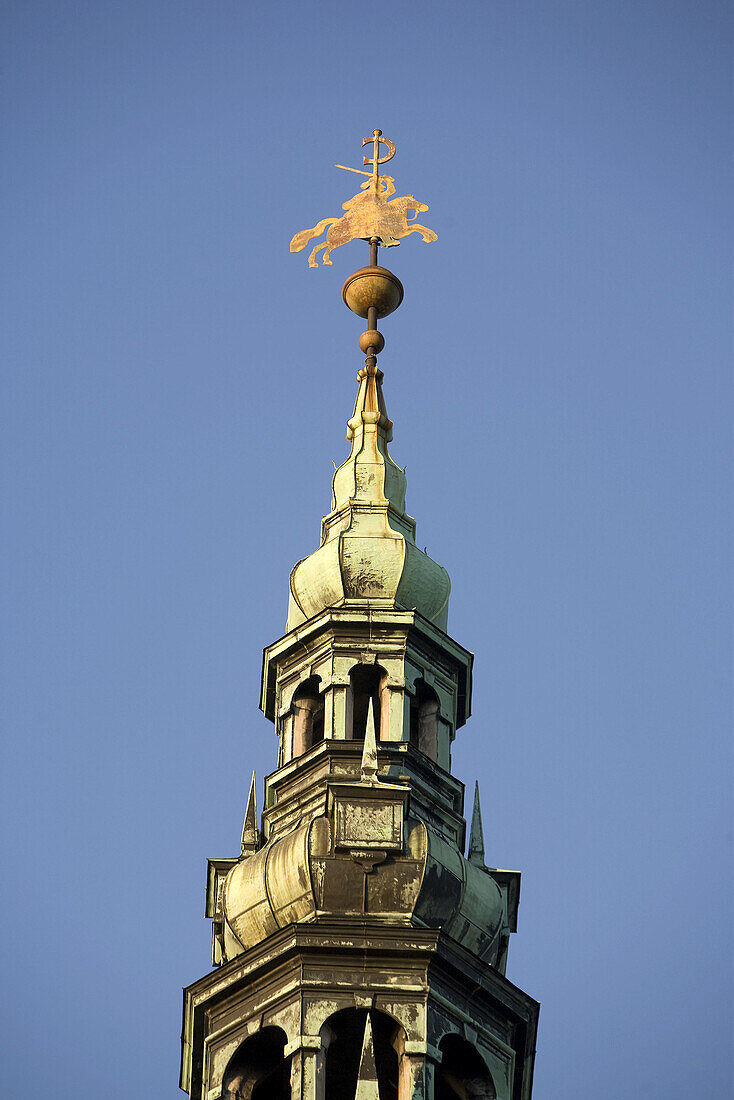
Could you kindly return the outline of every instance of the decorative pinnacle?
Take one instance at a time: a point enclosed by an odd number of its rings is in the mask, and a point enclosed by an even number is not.
[[[256,806],[256,776],[253,770],[242,833],[241,846],[241,856],[247,856],[253,854],[257,849],[258,836]]]
[[[379,1100],[379,1089],[377,1077],[377,1071],[370,1017],[368,1012],[366,1019],[362,1049],[355,1096],[355,1100]]]
[[[377,785],[377,773],[378,769],[374,714],[372,698],[369,703],[361,767],[361,780],[372,785]]]
[[[478,781],[476,780],[472,819],[470,833],[468,861],[484,868],[485,862],[483,830],[481,816],[480,801]]]

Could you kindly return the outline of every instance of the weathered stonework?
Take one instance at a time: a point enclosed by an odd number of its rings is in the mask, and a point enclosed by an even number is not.
[[[457,1035],[477,1047],[490,1072],[497,1096],[525,1100],[530,1097],[538,1005],[496,971],[450,940],[440,930],[359,920],[348,916],[314,924],[293,924],[185,990],[182,1087],[195,1099],[220,1100],[225,1069],[244,1040],[266,1027],[281,1027],[287,1038],[286,1051],[299,1052],[296,1069],[291,1071],[292,1097],[323,1100],[325,1077],[322,1064],[329,1038],[323,1026],[341,1010],[371,1010],[388,1015],[401,1028],[398,1096],[418,1100],[432,1100],[434,1075],[442,1060],[441,1043],[448,1036]]]

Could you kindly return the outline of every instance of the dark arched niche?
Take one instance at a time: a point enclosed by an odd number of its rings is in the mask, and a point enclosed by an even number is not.
[[[243,1042],[230,1060],[224,1075],[221,1096],[223,1100],[290,1100],[291,1095],[290,1080],[290,1059],[284,1059],[284,1050],[287,1039],[285,1033],[278,1027],[266,1027]]]
[[[321,680],[319,676],[312,676],[300,685],[293,696],[291,707],[293,718],[293,758],[302,755],[315,744],[324,740],[324,701],[319,692]]]
[[[364,1038],[367,1009],[346,1009],[333,1014],[323,1026],[321,1032],[323,1045],[326,1049],[325,1064],[325,1100],[354,1100]],[[404,1035],[403,1030],[393,1018],[377,1010],[369,1010],[380,1100],[398,1100],[398,1047]]]
[[[433,761],[438,761],[438,741],[440,706],[437,693],[420,678],[415,684],[415,692],[410,701],[410,742]]]
[[[363,740],[365,736],[369,704],[373,705],[376,739],[379,740],[381,735],[381,689],[387,674],[379,665],[360,665],[353,666],[350,672],[350,685],[352,709],[352,739]]]
[[[443,1059],[437,1070],[435,1100],[496,1100],[496,1090],[487,1066],[475,1047],[458,1035],[450,1035],[444,1037],[439,1046]]]

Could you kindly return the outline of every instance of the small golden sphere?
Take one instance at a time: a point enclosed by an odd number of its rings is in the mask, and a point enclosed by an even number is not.
[[[385,343],[384,336],[378,331],[373,329],[367,330],[361,334],[358,341],[361,351],[366,355],[371,347],[373,354],[377,355],[383,350]]]
[[[400,280],[389,270],[379,266],[369,266],[358,270],[346,280],[342,292],[344,303],[358,316],[367,318],[369,309],[374,306],[378,318],[384,317],[393,312],[402,302],[404,291]]]

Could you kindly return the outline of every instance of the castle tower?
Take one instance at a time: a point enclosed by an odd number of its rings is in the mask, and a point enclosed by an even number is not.
[[[345,303],[368,322],[359,344],[366,357],[347,434],[352,450],[333,476],[331,510],[322,520],[320,546],[292,569],[286,634],[264,650],[261,707],[279,738],[277,766],[265,782],[265,807],[258,821],[253,777],[238,856],[208,860],[207,915],[213,921],[213,970],[184,991],[181,1086],[195,1100],[529,1100],[539,1005],[504,977],[510,934],[516,930],[520,874],[486,867],[478,791],[474,802],[467,857],[463,784],[451,774],[451,743],[470,715],[472,655],[446,633],[450,583],[447,571],[415,546],[415,522],[405,511],[406,475],[387,452],[392,435],[376,359],[385,344],[376,322],[399,306],[403,292],[399,279],[377,263],[377,251],[416,230],[429,242],[436,235],[406,216],[428,209],[410,196],[392,200],[394,181],[378,172],[396,148],[374,130],[368,176],[341,219],[327,219],[293,238],[291,251],[299,251],[329,225],[325,243],[315,245],[308,262],[357,237],[370,242],[371,264],[349,277],[342,290]]]

